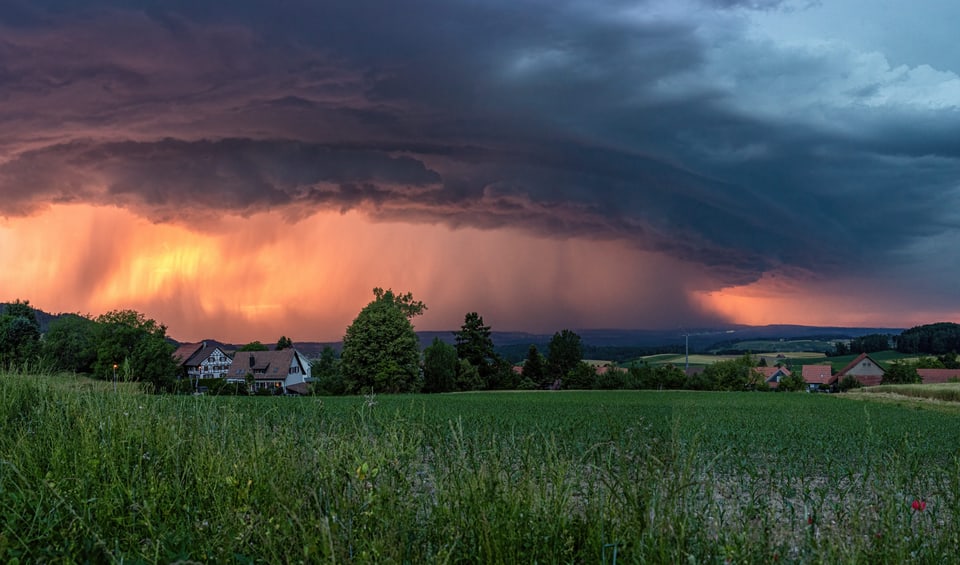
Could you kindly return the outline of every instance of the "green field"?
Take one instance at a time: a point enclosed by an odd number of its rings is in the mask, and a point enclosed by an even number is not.
[[[787,353],[783,353],[784,358],[777,360],[778,351],[763,351],[751,354],[757,359],[765,357],[771,365],[776,361],[782,361],[789,364],[807,364],[821,362],[826,362],[828,358],[821,353],[815,352],[804,352],[800,351]],[[658,354],[644,357],[639,360],[651,365],[663,365],[670,364],[682,367],[687,361],[687,356],[683,354]],[[689,365],[703,366],[726,360],[738,359],[742,355],[689,354]]]
[[[834,350],[836,340],[825,341],[821,340],[800,339],[784,340],[761,339],[763,340],[750,340],[737,342],[724,346],[725,349],[733,349],[745,351],[767,351],[787,353],[809,351],[816,352],[822,356],[825,352]]]
[[[545,563],[878,563],[955,561],[960,536],[960,412],[861,401],[847,395],[665,392],[515,392],[442,395],[318,398],[150,396],[65,378],[0,376],[0,514],[0,557],[4,561],[170,562]]]

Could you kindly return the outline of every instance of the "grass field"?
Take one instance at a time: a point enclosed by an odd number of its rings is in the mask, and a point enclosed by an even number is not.
[[[27,561],[151,562],[564,563],[878,563],[955,561],[960,537],[960,414],[854,400],[844,395],[663,392],[510,392],[449,395],[317,398],[147,396],[64,378],[0,376],[0,516],[0,559]]]
[[[764,340],[753,340],[737,342],[726,347],[729,349],[734,349],[746,351],[768,351],[788,353],[808,351],[815,352],[822,356],[825,352],[834,350],[836,340],[830,341],[802,339],[786,340],[774,340],[766,339]]]
[[[815,352],[801,352],[782,353],[785,357],[781,361],[792,364],[805,364],[819,362],[825,362],[828,358],[821,353]],[[683,366],[688,358],[683,354],[658,354],[644,357],[640,359],[650,365],[661,365],[672,364],[676,366]],[[741,358],[741,355],[689,354],[689,364],[700,366],[709,365],[721,361]],[[769,362],[777,361],[776,356],[781,353],[774,351],[766,351],[752,354],[755,358],[765,357]]]

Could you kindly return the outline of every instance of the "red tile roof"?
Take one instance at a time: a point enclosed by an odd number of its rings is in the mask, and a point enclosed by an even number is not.
[[[777,373],[784,377],[790,376],[791,372],[785,367],[777,367],[756,367],[755,370],[760,375],[770,388],[777,388],[779,384],[779,379],[776,379]]]
[[[879,367],[880,365],[875,361],[866,353],[861,353],[846,366],[839,371],[835,374],[839,377],[845,376],[848,372],[854,368],[861,362],[866,359],[868,359]]]
[[[832,365],[804,365],[802,368],[802,375],[805,383],[809,384],[826,385],[830,385],[837,381],[837,377],[832,374]]]
[[[775,376],[779,371],[784,376],[791,376],[791,373],[788,368],[784,367],[756,367],[757,372],[761,373],[764,377],[768,379]]]
[[[852,370],[865,360],[868,360],[879,368],[882,373],[879,375],[866,375],[860,374],[852,375],[864,386],[873,386],[881,384],[884,370],[882,366],[865,353],[862,353],[853,360],[836,374],[837,379],[839,380],[846,376],[848,372]]]

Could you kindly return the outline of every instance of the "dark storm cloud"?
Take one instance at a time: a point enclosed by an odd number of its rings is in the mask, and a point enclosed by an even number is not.
[[[956,116],[943,120],[935,112],[873,114],[865,107],[884,87],[859,86],[849,94],[861,102],[850,114],[859,126],[854,131],[814,120],[784,119],[748,102],[775,85],[773,72],[794,73],[800,84],[834,74],[829,58],[759,50],[740,60],[724,60],[717,47],[736,43],[739,20],[722,20],[735,10],[792,10],[810,4],[771,0],[708,0],[688,18],[657,15],[665,2],[458,2],[446,0],[269,3],[249,0],[230,3],[229,13],[210,4],[178,1],[101,2],[21,2],[0,10],[0,114],[6,127],[0,135],[0,211],[26,215],[51,202],[85,201],[126,206],[160,222],[223,210],[241,214],[284,207],[294,219],[319,208],[362,209],[377,218],[488,228],[515,227],[553,236],[616,239],[708,266],[727,284],[748,282],[779,268],[829,274],[870,265],[891,252],[956,227],[957,172]],[[710,37],[703,29],[724,29]]]

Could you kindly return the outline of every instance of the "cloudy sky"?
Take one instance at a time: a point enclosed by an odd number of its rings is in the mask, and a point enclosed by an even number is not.
[[[220,3],[185,0],[5,0],[0,7],[0,263],[0,301],[25,298],[44,310],[98,314],[113,308],[134,308],[167,324],[174,338],[337,340],[377,286],[412,292],[430,308],[416,323],[419,329],[456,329],[467,311],[478,311],[494,329],[552,332],[564,328],[685,328],[728,323],[899,326],[960,318],[960,50],[955,49],[960,3],[931,0],[356,0],[349,2],[242,0]]]

